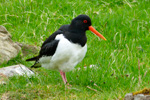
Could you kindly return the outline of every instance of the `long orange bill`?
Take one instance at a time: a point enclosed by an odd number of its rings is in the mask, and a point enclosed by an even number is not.
[[[94,27],[90,26],[89,25],[89,30],[95,34],[99,37],[106,41],[106,38],[95,29]]]

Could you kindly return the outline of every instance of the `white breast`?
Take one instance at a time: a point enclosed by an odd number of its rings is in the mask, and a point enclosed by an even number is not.
[[[86,43],[84,47],[80,46],[82,45],[76,44],[75,44],[69,41],[65,38],[64,37],[61,33],[60,35],[56,35],[58,36],[54,39],[59,40],[60,40],[57,47],[56,51],[54,55],[50,57],[43,57],[38,61],[41,63],[42,67],[44,67],[48,69],[56,70],[60,70],[66,72],[71,70],[80,62],[81,62],[85,55],[87,50],[87,46]]]

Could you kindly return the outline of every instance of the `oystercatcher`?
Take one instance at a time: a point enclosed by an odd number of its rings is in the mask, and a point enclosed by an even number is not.
[[[71,21],[71,24],[67,25],[62,25],[58,30],[48,37],[42,45],[38,56],[25,60],[28,61],[35,61],[34,65],[30,67],[33,68],[44,67],[44,68],[53,70],[57,70],[59,71],[65,85],[67,82],[67,81],[65,73],[66,72],[73,70],[73,69],[78,63],[82,61],[83,57],[84,58],[87,51],[87,46],[86,41],[87,43],[86,31],[89,30],[91,31],[99,37],[105,40],[107,40],[102,35],[91,26],[91,20],[89,16],[85,15],[79,15]]]

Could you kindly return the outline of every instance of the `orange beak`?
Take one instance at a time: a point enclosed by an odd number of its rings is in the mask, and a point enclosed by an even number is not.
[[[95,34],[99,37],[106,41],[106,38],[95,29],[94,27],[90,26],[89,25],[89,30]]]

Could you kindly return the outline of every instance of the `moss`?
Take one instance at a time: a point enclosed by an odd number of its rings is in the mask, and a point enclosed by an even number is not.
[[[147,88],[143,88],[145,89],[135,92],[133,92],[133,96],[139,94],[150,95],[150,87],[149,89]]]

